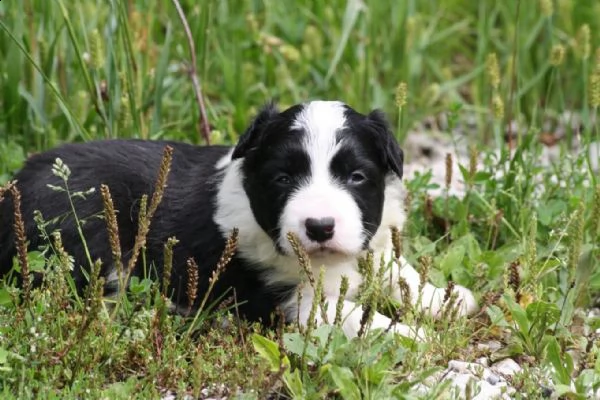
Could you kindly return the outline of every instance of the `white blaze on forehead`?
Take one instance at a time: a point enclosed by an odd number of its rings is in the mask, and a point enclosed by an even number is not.
[[[308,251],[317,249],[322,245],[310,240],[306,232],[305,221],[309,218],[319,219],[324,218],[333,218],[335,222],[334,237],[327,242],[330,248],[342,254],[356,254],[361,251],[364,239],[361,212],[352,195],[334,180],[330,171],[331,161],[341,146],[336,137],[339,131],[346,127],[345,104],[335,101],[313,101],[305,105],[292,124],[292,128],[303,132],[303,145],[310,160],[311,172],[308,178],[289,198],[280,217],[281,236],[278,243],[288,254],[292,254],[292,250],[287,240],[286,232],[294,232]]]
[[[311,160],[312,178],[316,179],[325,177],[328,170],[331,159],[338,149],[339,145],[336,138],[338,132],[345,127],[346,121],[344,103],[337,101],[312,101],[304,106],[304,108],[298,115],[292,126],[295,129],[302,130],[305,134],[305,147]]]

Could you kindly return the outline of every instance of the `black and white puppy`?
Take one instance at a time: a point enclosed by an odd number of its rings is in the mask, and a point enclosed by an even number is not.
[[[64,247],[76,260],[73,275],[78,287],[85,287],[86,257],[66,194],[48,189],[47,184],[60,185],[60,180],[51,173],[51,166],[58,157],[71,169],[69,190],[81,191],[104,184],[109,185],[118,215],[119,232],[125,265],[129,258],[137,230],[139,202],[142,195],[152,193],[164,146],[168,144],[174,148],[172,167],[163,199],[152,222],[146,246],[146,265],[152,265],[157,278],[162,274],[164,242],[173,235],[180,241],[175,247],[171,284],[172,302],[187,310],[186,286],[187,282],[186,260],[193,256],[199,267],[199,300],[207,289],[208,281],[224,248],[225,240],[233,228],[239,228],[239,242],[236,255],[220,277],[212,293],[212,299],[234,296],[240,314],[250,320],[268,321],[279,306],[289,322],[299,315],[301,323],[306,323],[314,295],[311,285],[304,282],[303,273],[287,239],[287,232],[294,232],[308,252],[316,277],[322,265],[325,269],[324,290],[329,321],[333,321],[342,276],[348,276],[350,285],[343,307],[343,330],[352,337],[359,329],[363,309],[354,302],[362,279],[357,267],[357,258],[370,248],[378,261],[382,254],[390,262],[386,272],[390,282],[397,282],[400,276],[408,282],[413,302],[420,298],[420,306],[436,314],[442,306],[444,290],[427,283],[419,297],[419,275],[405,260],[393,261],[390,227],[404,224],[402,179],[403,155],[383,115],[376,111],[364,115],[338,101],[311,101],[280,112],[272,104],[263,108],[235,147],[216,146],[202,147],[172,142],[117,140],[66,145],[31,157],[15,178],[22,195],[22,209],[31,250],[43,244],[33,220],[33,210],[40,210],[46,220],[57,218],[52,228],[60,228]],[[116,276],[105,221],[97,217],[103,210],[100,194],[98,190],[85,199],[74,198],[78,217],[85,221],[83,232],[93,260],[102,259],[107,291],[114,287]],[[0,206],[0,275],[7,274],[15,254],[12,203],[8,194]],[[470,290],[456,285],[462,315],[474,313],[478,307]],[[377,313],[371,328],[387,328],[391,320]],[[396,324],[395,331],[404,335],[414,335],[412,327]],[[402,301],[399,287],[393,286],[390,293],[395,299]],[[134,274],[142,275],[145,269],[139,264]],[[298,305],[298,288],[303,292]]]

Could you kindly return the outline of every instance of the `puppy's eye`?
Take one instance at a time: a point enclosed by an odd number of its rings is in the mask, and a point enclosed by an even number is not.
[[[367,178],[363,172],[359,171],[353,171],[348,178],[348,183],[350,184],[357,185],[363,183],[367,180]]]
[[[284,186],[290,185],[292,181],[290,176],[288,174],[282,173],[278,175],[277,175],[274,180],[277,184]]]

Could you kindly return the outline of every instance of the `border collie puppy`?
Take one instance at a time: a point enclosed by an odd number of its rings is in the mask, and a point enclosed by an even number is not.
[[[390,228],[404,224],[402,183],[403,155],[383,116],[378,110],[365,115],[338,101],[313,101],[293,106],[281,113],[273,104],[265,105],[234,148],[222,146],[199,147],[181,143],[133,140],[115,140],[66,145],[31,157],[15,178],[22,195],[22,210],[30,249],[37,249],[43,242],[33,220],[34,210],[39,210],[47,221],[56,221],[48,229],[60,229],[64,248],[75,260],[74,279],[80,290],[86,283],[87,260],[66,193],[49,189],[47,184],[62,185],[50,169],[58,157],[70,168],[69,189],[73,191],[97,190],[85,199],[74,198],[78,218],[84,220],[83,233],[92,258],[103,260],[102,275],[107,279],[105,293],[116,288],[116,275],[105,222],[101,217],[103,208],[99,188],[101,183],[109,186],[116,209],[124,265],[129,260],[137,231],[140,198],[145,194],[151,195],[165,144],[174,147],[173,159],[163,199],[152,221],[146,245],[146,266],[151,265],[157,279],[161,277],[164,244],[173,235],[180,241],[175,247],[170,291],[174,305],[180,309],[187,309],[186,287],[188,279],[186,260],[192,256],[199,267],[198,298],[202,298],[208,287],[208,281],[224,248],[226,238],[234,228],[239,228],[239,241],[235,255],[218,280],[211,294],[211,300],[234,296],[240,315],[250,320],[268,322],[278,306],[290,322],[299,315],[301,324],[307,322],[314,295],[313,288],[304,279],[302,270],[287,239],[288,232],[293,232],[307,251],[316,277],[323,265],[325,272],[323,292],[327,303],[327,320],[333,321],[342,276],[348,276],[349,288],[343,307],[343,329],[349,337],[358,334],[362,312],[360,305],[354,303],[362,279],[358,269],[357,257],[372,249],[378,266],[381,255],[389,261],[385,277],[394,284],[402,276],[408,284],[413,303],[419,298],[419,275],[404,259],[394,260]],[[0,204],[0,276],[9,272],[15,253],[12,202],[8,193]],[[443,304],[444,290],[427,283],[422,290],[419,306],[436,315]],[[460,314],[472,314],[478,307],[470,290],[457,285]],[[376,313],[371,328],[387,328],[392,321],[383,315]],[[409,336],[417,333],[409,326],[396,324],[393,331]],[[400,288],[392,284],[391,296],[402,302]],[[133,274],[140,276],[145,272],[140,262]],[[303,291],[299,304],[297,290]]]

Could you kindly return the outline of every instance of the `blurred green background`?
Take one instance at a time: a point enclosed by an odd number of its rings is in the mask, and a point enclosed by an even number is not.
[[[589,81],[600,68],[600,1],[569,0],[475,1],[445,0],[362,1],[358,0],[246,1],[180,1],[192,31],[198,62],[197,68],[206,104],[213,142],[233,142],[260,105],[274,97],[284,106],[314,98],[340,99],[365,112],[378,106],[388,113],[401,138],[413,122],[443,111],[461,108],[478,117],[475,135],[489,139],[490,117],[496,114],[498,120],[518,119],[530,126],[540,126],[546,116],[573,109],[588,115],[595,109],[589,95],[595,88]],[[190,53],[182,24],[171,1],[45,0],[0,1],[0,174],[20,164],[21,152],[36,151],[67,141],[114,137],[170,138],[203,143],[198,127],[199,112],[188,71]],[[406,104],[399,119],[397,88],[402,81],[406,84]],[[495,55],[499,67],[495,78],[488,65]]]

